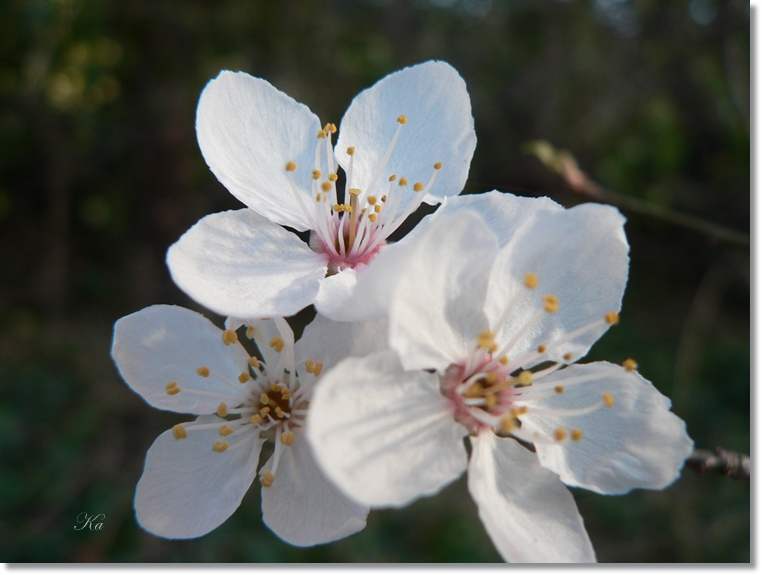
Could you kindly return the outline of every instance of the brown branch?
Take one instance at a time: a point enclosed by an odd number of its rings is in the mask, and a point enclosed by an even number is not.
[[[571,191],[595,201],[616,206],[628,211],[657,218],[666,222],[706,234],[717,240],[750,248],[750,235],[709,221],[696,216],[680,213],[665,207],[651,204],[635,198],[616,193],[605,188],[591,179],[579,167],[573,155],[565,150],[557,150],[547,141],[540,140],[527,143],[522,147],[526,153],[536,156],[547,168],[561,176],[567,188]]]
[[[750,457],[744,454],[730,451],[717,447],[712,451],[700,449],[695,449],[691,455],[686,461],[686,466],[690,467],[700,474],[710,471],[717,474],[729,476],[730,478],[739,480],[750,478]]]

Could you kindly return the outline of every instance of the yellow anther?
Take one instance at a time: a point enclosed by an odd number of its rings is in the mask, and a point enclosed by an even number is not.
[[[376,213],[371,213],[368,217],[369,221],[373,223],[375,223],[376,222],[378,217]]]
[[[249,365],[250,365],[255,368],[259,368],[261,364],[261,363],[259,359],[255,357],[250,357],[248,361]]]
[[[507,434],[512,432],[516,427],[514,417],[510,416],[505,416],[500,422],[500,431]]]
[[[380,213],[382,210],[382,206],[379,204],[374,206],[374,212],[376,213]]]
[[[261,415],[257,414],[253,414],[255,415],[250,416],[250,421],[252,424],[256,424],[260,423],[263,419]]]
[[[281,407],[277,406],[275,409],[276,416],[279,418],[283,418],[285,414]]]
[[[283,400],[287,400],[291,398],[291,394],[289,390],[284,390],[280,393],[282,393],[282,398]]]
[[[269,397],[266,392],[265,394],[264,391],[260,396],[260,403],[266,406],[270,401]]]
[[[340,204],[337,203],[333,205],[333,211],[336,213],[342,212],[343,206]]]
[[[582,431],[579,429],[575,428],[571,430],[571,439],[574,441],[579,441],[582,437]]]
[[[327,123],[324,129],[326,132],[330,132],[331,134],[335,134],[337,131],[337,127],[332,123]]]
[[[497,382],[497,376],[494,372],[490,372],[486,374],[485,379],[486,382],[491,385]]]
[[[317,169],[316,169],[312,171],[312,179],[314,180],[318,180],[322,175],[321,171]]]
[[[526,406],[522,406],[518,408],[518,411],[519,415],[522,415],[527,413],[528,411],[528,407]]]
[[[350,188],[348,191],[349,195],[352,196],[359,196],[361,192],[361,190],[357,188]]]
[[[403,187],[407,185],[408,183],[408,181],[405,176],[401,177],[398,183],[400,187]]]
[[[533,379],[533,375],[531,371],[525,370],[519,373],[518,379],[520,383],[524,385],[528,385],[532,384]]]
[[[247,338],[250,339],[254,339],[254,337],[256,333],[256,328],[253,326],[248,326],[245,333]]]
[[[229,329],[222,332],[222,339],[225,345],[227,346],[238,342],[238,336],[235,330]]]
[[[282,444],[289,446],[294,444],[295,435],[293,431],[289,431],[287,432],[282,432],[281,435],[281,440]]]
[[[233,433],[234,432],[232,428],[225,424],[223,424],[219,429],[219,433],[220,435],[225,437]]]
[[[567,431],[562,428],[557,428],[554,432],[554,437],[556,441],[560,442],[566,439],[567,437]]]
[[[197,369],[197,374],[202,377],[209,377],[210,373],[210,369],[206,366],[202,366]]]
[[[327,136],[327,132],[324,130],[319,130],[317,133],[317,138],[320,139],[325,139]]]
[[[263,471],[260,477],[260,481],[263,487],[268,487],[272,486],[275,478],[273,474],[269,471]]]
[[[509,359],[507,355],[502,357],[501,357],[499,361],[501,365],[506,365],[509,363]]]
[[[442,162],[436,162],[433,167],[434,167],[435,170],[440,170],[442,167]]]
[[[572,360],[573,356],[571,352],[566,352],[568,353],[564,354],[563,358],[566,362],[570,362]]]
[[[547,347],[545,345],[541,344],[537,346],[537,352],[541,354],[544,353],[547,349]]]
[[[338,175],[335,173],[330,173],[328,177],[328,180],[332,182],[336,182],[338,179]]]
[[[353,156],[355,153],[355,147],[353,146],[349,146],[346,151],[349,156]]]
[[[381,202],[386,202],[387,198],[387,196],[386,195],[382,195],[381,198]]]
[[[331,183],[329,182],[323,182],[321,185],[321,189],[326,192],[330,191],[332,187]]]
[[[305,362],[305,366],[307,373],[313,373],[315,362],[312,360],[306,360]]]
[[[393,182],[395,181],[397,177],[396,174],[394,174],[390,176],[388,180],[391,182]]]
[[[565,388],[564,387],[563,385],[557,385],[554,387],[554,391],[558,394],[559,394],[563,393]]]
[[[377,201],[377,197],[374,195],[369,195],[367,199],[368,204],[373,205],[375,205]]]
[[[558,311],[559,301],[557,297],[552,295],[546,295],[542,297],[543,305],[544,310],[548,313],[554,313]]]
[[[313,371],[313,373],[316,377],[320,375],[321,372],[323,367],[323,363],[321,362],[316,362]]]
[[[484,330],[478,334],[477,339],[477,346],[485,349],[489,348],[494,342],[494,334],[489,330]]]
[[[638,366],[637,362],[633,359],[631,358],[627,358],[622,364],[623,367],[628,371],[632,371],[637,370]]]
[[[614,399],[612,395],[610,393],[606,392],[602,394],[602,398],[606,407],[609,408],[613,407],[614,403]]]
[[[619,322],[619,316],[617,312],[615,311],[609,311],[605,316],[605,320],[608,324],[613,325],[617,325]]]
[[[285,167],[286,171],[290,172],[294,172],[297,168],[297,164],[292,161],[290,161],[286,163]]]
[[[524,283],[527,288],[531,289],[535,289],[539,283],[539,279],[536,273],[530,272],[525,274],[525,278]]]
[[[250,374],[246,372],[242,372],[238,377],[239,382],[243,384],[250,380],[251,378]]]
[[[264,419],[270,411],[270,410],[269,406],[264,406],[266,407],[261,408],[259,413],[262,418]]]
[[[223,403],[220,403],[218,407],[217,414],[220,417],[226,417],[228,414],[228,409],[226,403],[222,402]]]
[[[491,409],[493,407],[497,404],[497,396],[494,394],[487,394],[485,397],[486,403],[485,405],[487,409]]]
[[[399,124],[404,125],[406,124],[408,120],[407,116],[403,115],[400,115],[396,120]]]
[[[279,353],[283,350],[284,344],[285,346],[284,342],[280,336],[276,336],[270,340],[269,345],[277,352]]]
[[[416,182],[413,186],[413,190],[416,192],[418,192],[422,190],[424,186],[422,182]]]
[[[186,429],[183,424],[178,424],[173,427],[173,433],[174,437],[178,440],[187,438],[188,434]]]
[[[343,204],[342,209],[343,212],[351,214],[353,210],[351,205],[345,204]]]
[[[319,194],[316,194],[315,199],[316,202],[320,202],[323,195],[321,193],[317,193]]]
[[[270,389],[273,391],[280,391],[280,389],[279,384],[274,383],[270,385]]]
[[[166,391],[169,395],[174,395],[180,392],[181,390],[179,386],[177,381],[172,381],[165,387]]]
[[[227,450],[229,446],[228,442],[226,441],[217,440],[214,444],[213,443],[212,449],[217,452],[223,452]]]

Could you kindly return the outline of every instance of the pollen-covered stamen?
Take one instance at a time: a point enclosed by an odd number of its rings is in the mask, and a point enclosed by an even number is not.
[[[237,332],[231,329],[227,329],[222,332],[222,339],[225,345],[228,346],[234,344],[238,342],[238,337]]]
[[[271,487],[275,480],[275,476],[269,471],[263,471],[260,476],[260,481],[263,487]]]
[[[171,395],[175,395],[181,391],[181,390],[177,381],[172,381],[165,387],[167,394]]]
[[[178,424],[173,427],[173,434],[175,438],[179,440],[187,438],[188,436],[187,430],[183,424]]]
[[[276,336],[271,339],[269,343],[269,346],[279,353],[282,352],[284,345],[283,339],[279,336]]]
[[[638,366],[637,362],[633,359],[631,358],[627,358],[622,364],[623,367],[629,372],[636,370]]]

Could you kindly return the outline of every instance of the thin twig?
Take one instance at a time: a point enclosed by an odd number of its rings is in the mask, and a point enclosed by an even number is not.
[[[543,140],[526,143],[523,148],[525,152],[534,155],[549,169],[561,176],[567,188],[573,192],[599,202],[613,205],[629,211],[657,218],[670,223],[706,234],[719,241],[723,241],[750,248],[750,235],[709,221],[696,216],[680,213],[665,207],[652,204],[611,191],[590,179],[579,167],[573,155],[565,150],[557,150],[549,143]]]
[[[750,478],[750,459],[748,455],[743,454],[726,450],[720,447],[717,447],[712,451],[700,449],[695,449],[691,455],[686,461],[686,466],[690,467],[698,473],[702,474],[708,471],[718,474],[728,476],[733,479],[741,480]]]

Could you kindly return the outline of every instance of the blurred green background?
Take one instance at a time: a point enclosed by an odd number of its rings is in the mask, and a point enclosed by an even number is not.
[[[750,225],[750,13],[748,2],[733,0],[337,0],[329,1],[161,0],[5,0],[0,3],[0,510],[0,561],[248,561],[473,562],[500,561],[477,517],[463,480],[402,510],[372,511],[365,531],[331,545],[302,549],[286,546],[261,523],[258,488],[252,489],[232,519],[198,541],[171,542],[148,535],[136,525],[131,502],[147,448],[159,433],[187,417],[151,409],[121,381],[109,356],[113,321],[154,303],[174,303],[201,310],[172,284],[164,262],[166,248],[203,215],[240,206],[205,167],[194,134],[195,105],[202,87],[222,69],[243,70],[266,79],[315,111],[323,122],[339,120],[354,94],[393,70],[432,58],[448,60],[465,78],[472,100],[478,141],[466,193],[499,189],[529,196],[547,195],[567,206],[582,201],[536,159],[521,152],[523,142],[540,138],[571,151],[591,178],[617,192],[748,233]],[[750,250],[641,215],[627,213],[632,266],[620,325],[594,347],[591,359],[637,357],[641,372],[671,398],[699,448],[719,446],[747,453],[750,447]],[[661,492],[639,491],[615,498],[574,490],[600,562],[746,562],[750,560],[750,482],[684,471],[675,484]],[[105,513],[103,531],[74,531],[78,513]]]

